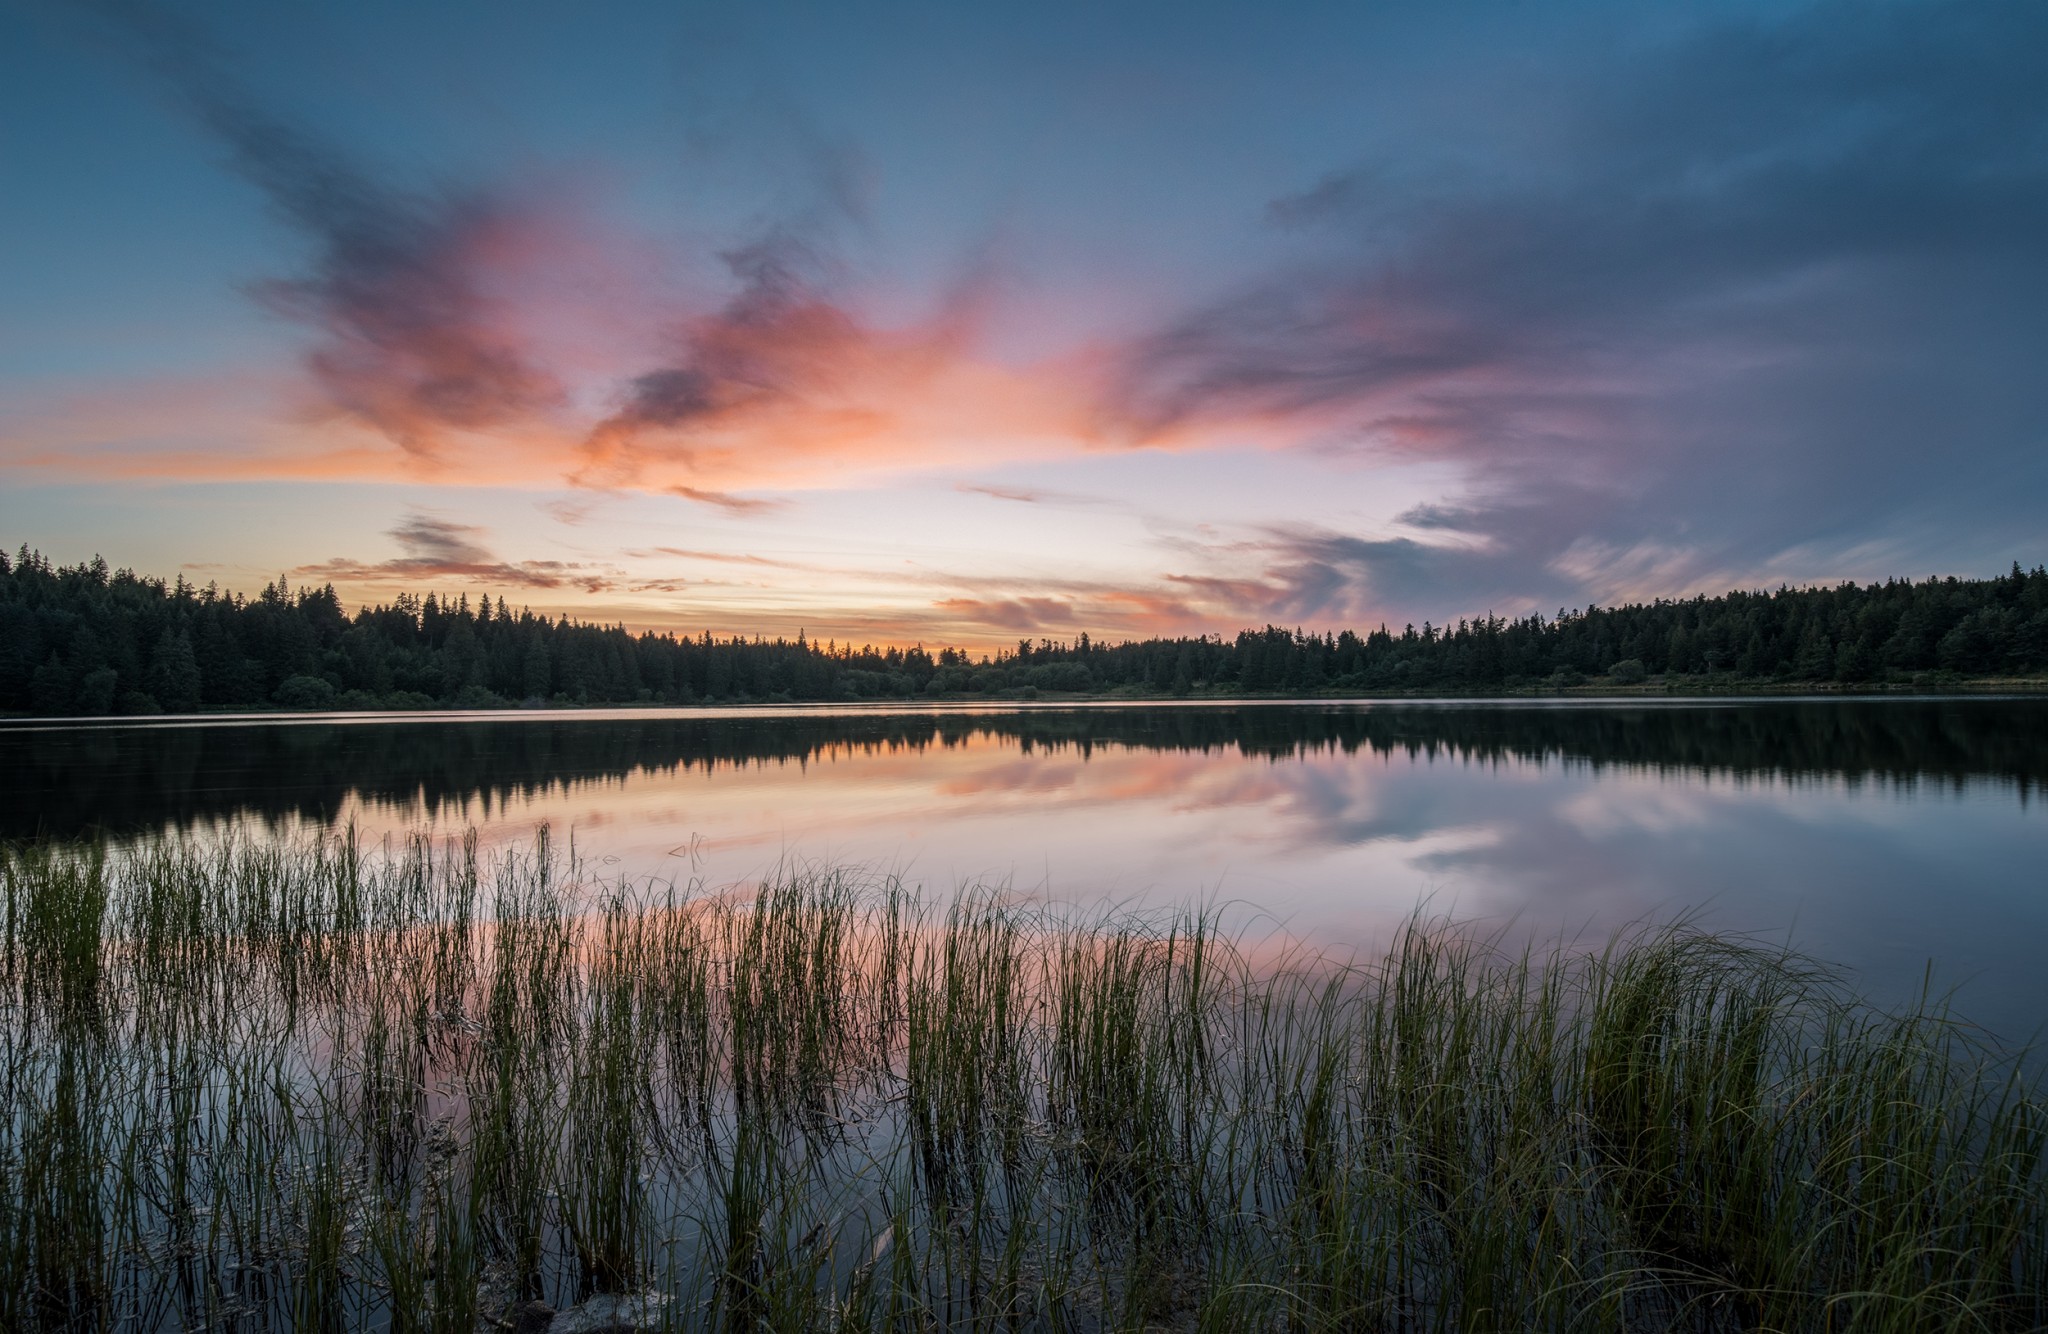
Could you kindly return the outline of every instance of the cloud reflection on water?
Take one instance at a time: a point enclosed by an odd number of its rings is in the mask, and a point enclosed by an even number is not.
[[[1153,709],[809,715],[580,717],[502,722],[0,732],[17,783],[13,805],[56,833],[85,810],[127,819],[126,828],[357,828],[369,840],[427,825],[447,832],[478,824],[492,842],[523,843],[541,823],[573,837],[593,873],[734,883],[792,864],[853,864],[899,874],[937,894],[979,882],[1064,901],[1225,905],[1229,921],[1340,947],[1371,948],[1419,904],[1503,931],[1505,939],[1599,938],[1618,927],[1694,914],[1708,926],[1793,942],[1853,970],[1860,985],[1894,1000],[1916,988],[1931,958],[1941,983],[1965,983],[1966,1008],[2005,1033],[2029,1033],[2048,1007],[2033,961],[2048,941],[2048,814],[2038,799],[2048,701],[1948,701],[1720,706]]]

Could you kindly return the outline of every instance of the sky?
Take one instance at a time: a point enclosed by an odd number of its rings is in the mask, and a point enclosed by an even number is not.
[[[1846,579],[1992,574],[2048,560],[2048,4],[1956,3],[811,4],[277,4],[0,1],[0,543],[249,593],[274,579],[333,584],[350,606],[410,593],[471,594],[636,628],[989,648],[1028,639],[1367,627]]]

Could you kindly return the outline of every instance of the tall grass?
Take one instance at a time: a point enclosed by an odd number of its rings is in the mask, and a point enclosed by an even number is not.
[[[795,873],[746,893],[590,882],[546,845],[507,857],[420,839],[371,853],[344,838],[298,843],[13,848],[0,869],[0,1329],[472,1330],[514,1326],[519,1304],[630,1294],[641,1324],[717,1330],[2021,1330],[2048,1327],[2048,1105],[2026,1062],[1985,1049],[1936,1005],[1893,1016],[1860,1005],[1799,957],[1682,929],[1636,932],[1595,953],[1509,954],[1450,926],[1416,922],[1370,964],[1306,957],[1260,965],[1208,917],[1076,914],[972,892],[941,903],[843,872]]]

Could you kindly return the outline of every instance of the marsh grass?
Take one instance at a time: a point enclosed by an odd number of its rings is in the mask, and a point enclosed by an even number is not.
[[[2047,1108],[2025,1062],[1984,1048],[1935,1004],[1896,1016],[1855,1004],[1825,972],[1790,954],[1681,929],[1636,932],[1595,953],[1512,954],[1453,926],[1415,921],[1378,961],[1254,960],[1209,917],[1076,914],[973,891],[942,903],[840,872],[795,873],[745,893],[589,881],[543,841],[528,854],[482,857],[473,840],[360,849],[352,841],[15,847],[0,865],[0,1329],[488,1330],[520,1299],[567,1305],[601,1292],[653,1294],[648,1317],[678,1330],[1277,1330],[2018,1330],[2048,1327]]]

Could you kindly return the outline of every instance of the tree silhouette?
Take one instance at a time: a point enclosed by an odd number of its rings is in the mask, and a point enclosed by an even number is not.
[[[166,629],[158,637],[152,656],[147,680],[149,692],[161,708],[173,712],[190,712],[199,708],[202,697],[202,673],[187,632],[180,629]]]
[[[957,648],[880,648],[809,639],[682,637],[546,617],[498,599],[407,595],[348,614],[331,587],[293,589],[281,578],[252,598],[110,570],[103,559],[59,569],[25,546],[12,561],[0,557],[0,711],[48,714],[327,707],[350,708],[497,707],[516,702],[602,704],[891,699],[1091,693],[1182,696],[1452,694],[1594,685],[1919,685],[2048,673],[2048,572],[2038,567],[1983,580],[1938,579],[1730,594],[1507,618],[1489,612],[1447,623],[1335,633],[1268,626],[1235,634],[1107,643],[1085,633],[1071,643],[1042,639],[978,658]]]

